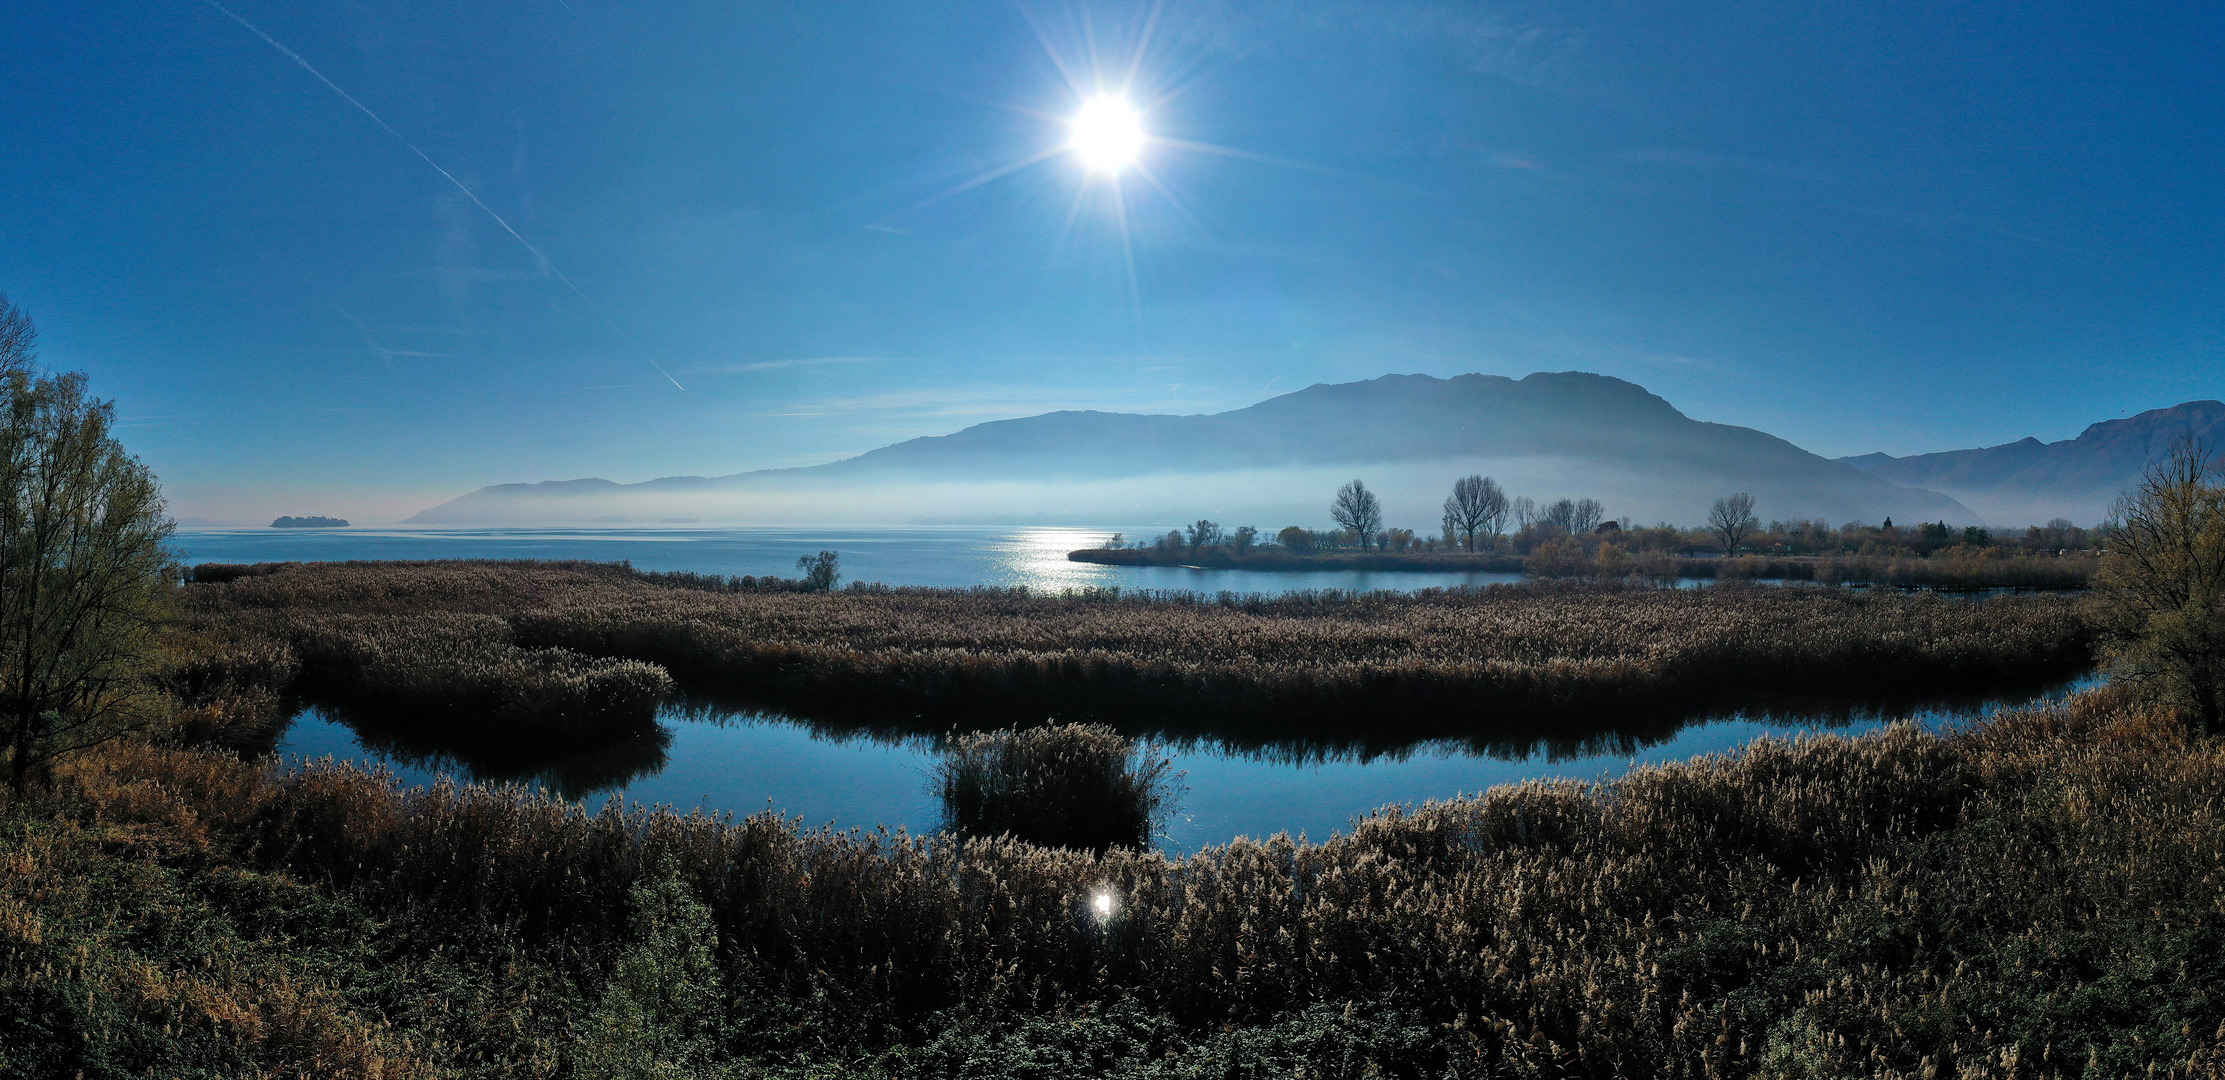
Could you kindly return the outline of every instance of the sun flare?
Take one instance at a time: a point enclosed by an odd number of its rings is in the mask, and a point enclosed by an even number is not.
[[[1099,96],[1085,102],[1069,123],[1071,136],[1068,146],[1090,170],[1114,173],[1136,163],[1149,138],[1143,126],[1142,115],[1123,97]]]

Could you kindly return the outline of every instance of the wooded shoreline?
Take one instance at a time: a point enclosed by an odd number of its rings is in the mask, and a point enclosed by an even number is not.
[[[1676,580],[1774,580],[1948,591],[2007,589],[2034,590],[2080,590],[2086,588],[2099,557],[2077,552],[2054,556],[2016,554],[1997,557],[1943,555],[1785,555],[1697,556],[1643,553],[1602,561],[1595,555],[1583,556],[1556,546],[1524,556],[1510,553],[1343,551],[1300,552],[1278,547],[1257,547],[1236,554],[1225,547],[1195,550],[1140,548],[1082,548],[1068,552],[1068,561],[1120,567],[1183,567],[1271,572],[1344,571],[1523,574],[1541,578]]]

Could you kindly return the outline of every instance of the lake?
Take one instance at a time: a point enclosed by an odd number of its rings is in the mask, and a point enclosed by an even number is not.
[[[797,577],[796,558],[825,549],[838,552],[844,580],[927,587],[1018,586],[1044,591],[1096,587],[1238,593],[1316,590],[1409,590],[1520,581],[1520,574],[1359,571],[1263,572],[1162,567],[1121,568],[1067,561],[1067,551],[1100,545],[1116,531],[1134,537],[1163,534],[1170,525],[1091,527],[702,528],[494,529],[353,528],[329,530],[181,529],[172,545],[184,563],[223,562],[462,559],[568,559],[630,562],[640,570]]]
[[[185,562],[451,558],[625,560],[644,570],[793,576],[798,555],[837,550],[847,579],[933,587],[1020,586],[1041,590],[1091,587],[1276,593],[1309,589],[1411,589],[1520,580],[1520,575],[1338,571],[1283,573],[1167,567],[1121,568],[1068,562],[1066,551],[1101,543],[1116,530],[1137,537],[1165,527],[792,529],[754,528],[182,530],[173,546]],[[406,784],[429,784],[444,772],[460,779],[545,784],[593,806],[609,798],[739,815],[768,810],[835,827],[934,829],[940,816],[927,784],[935,759],[931,738],[815,725],[780,717],[696,707],[670,709],[662,719],[666,741],[578,761],[476,769],[434,747],[401,745],[311,708],[298,716],[278,746],[288,760],[330,757],[389,768]],[[1979,719],[1995,707],[2067,692],[2068,685],[1985,700],[1903,706],[1889,713],[1721,717],[1577,746],[1495,747],[1430,741],[1379,752],[1301,745],[1234,747],[1193,741],[1170,746],[1188,789],[1161,842],[1173,852],[1285,831],[1323,838],[1381,806],[1443,798],[1534,778],[1606,779],[1635,766],[1733,750],[1758,737],[1865,732],[1901,716],[1936,727]]]

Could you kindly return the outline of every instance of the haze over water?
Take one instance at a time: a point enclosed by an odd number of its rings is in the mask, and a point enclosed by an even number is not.
[[[944,588],[1021,587],[1054,593],[1071,587],[1278,593],[1314,589],[1377,590],[1477,585],[1521,580],[1516,574],[1337,571],[1274,573],[1170,567],[1123,568],[1067,561],[1068,550],[1099,546],[1116,531],[1131,539],[1161,535],[1175,526],[1160,524],[1135,527],[942,527],[832,528],[667,527],[442,529],[394,528],[315,530],[181,530],[172,546],[185,563],[212,562],[461,559],[572,559],[631,562],[638,570],[796,577],[796,558],[825,549],[839,553],[844,580]]]

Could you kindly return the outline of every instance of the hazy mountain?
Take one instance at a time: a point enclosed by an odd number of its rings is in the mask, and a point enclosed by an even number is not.
[[[1389,523],[1433,530],[1442,497],[1454,476],[1480,470],[1543,502],[1565,495],[1602,497],[1612,516],[1697,523],[1715,497],[1733,491],[1752,492],[1764,517],[1875,521],[1886,516],[1974,521],[1977,516],[1950,498],[1894,483],[1753,429],[1693,420],[1635,383],[1573,371],[1524,377],[1393,375],[1363,382],[1318,385],[1219,415],[1176,416],[1070,411],[981,424],[944,436],[916,438],[823,466],[716,477],[672,477],[623,486],[597,479],[489,487],[418,514],[411,522],[580,521],[617,512],[646,517],[683,509],[714,520],[857,520],[868,514],[838,512],[841,499],[872,491],[870,510],[883,522],[925,515],[1090,511],[1098,520],[1131,521],[1210,514],[1325,525],[1328,490],[1356,473],[1384,493]]]
[[[2191,433],[2214,444],[2225,440],[2225,403],[2205,399],[2093,424],[2073,439],[2047,443],[2031,438],[1993,447],[1898,457],[1875,453],[1842,460],[1882,478],[1949,494],[1997,526],[2023,526],[2064,516],[2084,526],[2106,518],[2111,501],[2136,480],[2149,461],[2167,452],[2175,441]]]

